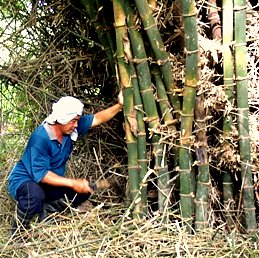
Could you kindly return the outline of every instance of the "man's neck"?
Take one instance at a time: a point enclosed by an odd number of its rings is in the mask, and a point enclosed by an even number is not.
[[[62,143],[63,137],[63,135],[61,127],[63,125],[57,124],[53,124],[55,125],[51,125],[51,128],[57,139],[60,143]]]

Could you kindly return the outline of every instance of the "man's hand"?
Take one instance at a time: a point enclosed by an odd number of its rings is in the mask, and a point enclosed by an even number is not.
[[[90,186],[88,181],[85,179],[71,179],[72,183],[72,188],[75,192],[80,193],[92,193],[93,191],[93,190]]]
[[[50,171],[48,171],[44,178],[43,178],[41,182],[44,183],[54,186],[61,187],[59,186],[65,187],[69,187],[71,188],[78,193],[92,193],[93,191],[93,189],[89,186],[89,182],[85,179],[73,179],[60,176]]]
[[[93,121],[91,127],[94,127],[102,124],[108,121],[112,118],[119,112],[122,110],[124,101],[122,92],[121,90],[118,96],[118,103],[106,109],[100,111],[95,114],[94,115]]]
[[[118,96],[118,102],[123,108],[124,101],[123,94],[122,90],[121,90]]]

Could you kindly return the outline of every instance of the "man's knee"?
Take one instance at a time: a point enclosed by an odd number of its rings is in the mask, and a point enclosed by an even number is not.
[[[18,207],[21,211],[26,213],[32,215],[36,214],[42,211],[43,209],[45,197],[44,191],[41,188],[37,183],[29,181],[24,183],[18,188],[17,193]]]

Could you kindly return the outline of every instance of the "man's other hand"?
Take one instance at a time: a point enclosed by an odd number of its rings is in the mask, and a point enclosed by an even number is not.
[[[72,189],[78,193],[92,193],[93,191],[93,190],[90,186],[88,180],[84,179],[72,179]]]

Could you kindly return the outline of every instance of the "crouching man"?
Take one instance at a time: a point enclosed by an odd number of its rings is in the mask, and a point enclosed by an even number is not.
[[[56,103],[52,105],[52,112],[41,125],[36,128],[29,138],[27,145],[21,158],[13,168],[8,179],[8,189],[9,193],[16,201],[17,205],[12,225],[12,233],[14,234],[17,229],[27,229],[31,220],[35,215],[39,215],[41,221],[45,219],[47,213],[63,211],[66,207],[64,200],[69,200],[74,208],[75,207],[87,200],[92,192],[89,182],[85,179],[74,179],[65,177],[66,163],[72,151],[74,143],[79,135],[86,135],[90,128],[103,124],[115,116],[123,108],[123,97],[121,92],[118,97],[118,103],[93,115],[93,114],[83,115],[83,104],[77,99],[69,96],[63,97]]]

